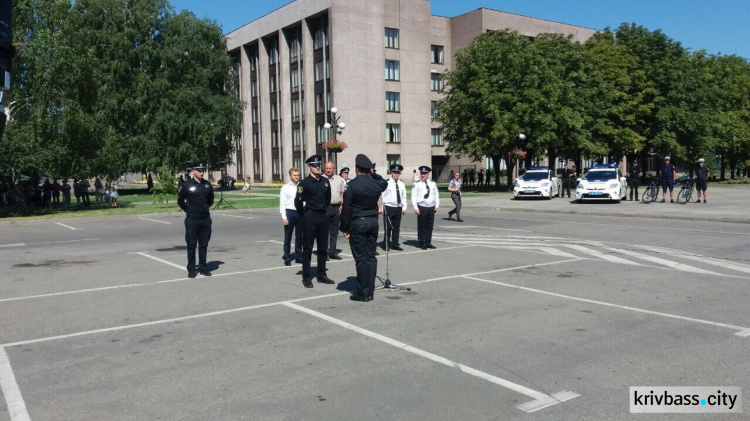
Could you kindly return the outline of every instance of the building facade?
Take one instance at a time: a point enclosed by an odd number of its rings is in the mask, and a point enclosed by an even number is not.
[[[238,70],[240,97],[245,104],[242,131],[229,173],[236,173],[238,180],[250,175],[255,183],[283,182],[290,167],[302,168],[307,157],[316,153],[326,156],[321,144],[335,137],[349,147],[333,157],[339,169],[346,166],[352,167],[357,153],[365,153],[381,170],[394,163],[401,163],[407,174],[421,165],[431,165],[438,179],[442,169],[462,163],[459,159],[446,155],[442,128],[433,120],[443,84],[443,73],[453,67],[453,53],[466,46],[477,36],[489,30],[511,29],[529,37],[548,32],[570,34],[574,41],[586,41],[596,30],[481,8],[452,18],[430,15],[430,2],[423,0],[296,0],[226,35],[228,50]],[[335,119],[346,126],[343,130],[326,129],[326,122],[336,128]],[[336,116],[329,110],[336,107]]]

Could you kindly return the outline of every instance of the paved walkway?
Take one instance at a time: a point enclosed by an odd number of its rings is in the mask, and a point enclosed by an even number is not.
[[[692,203],[684,205],[665,203],[656,202],[648,204],[632,201],[624,201],[619,204],[606,202],[578,203],[574,199],[562,198],[553,198],[552,200],[536,199],[513,200],[510,193],[495,194],[477,197],[465,197],[462,205],[467,208],[489,208],[500,211],[577,214],[582,215],[636,217],[667,219],[698,220],[750,223],[750,188],[742,187],[717,187],[709,186],[708,192],[708,203]],[[447,209],[452,208],[452,203],[449,202],[442,206]],[[640,193],[646,188],[642,187]]]

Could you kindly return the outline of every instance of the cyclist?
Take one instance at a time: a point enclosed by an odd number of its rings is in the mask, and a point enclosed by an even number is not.
[[[702,158],[698,160],[698,167],[696,170],[696,180],[695,182],[697,194],[697,198],[696,203],[701,203],[701,192],[703,195],[703,203],[706,203],[706,198],[707,180],[711,171],[705,166],[705,160]]]
[[[659,203],[665,203],[667,188],[669,188],[670,196],[670,202],[674,204],[674,187],[676,175],[676,171],[674,165],[670,163],[670,157],[665,155],[664,159],[664,163],[660,167],[660,171],[662,178],[662,186],[663,194],[662,199]]]

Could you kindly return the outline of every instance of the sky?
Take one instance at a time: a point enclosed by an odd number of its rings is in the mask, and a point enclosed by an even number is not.
[[[712,54],[737,55],[750,59],[750,0],[461,0],[431,0],[431,11],[433,15],[453,17],[482,7],[596,29],[615,28],[624,22],[635,23],[653,31],[659,29],[669,37],[694,51],[703,49]],[[170,0],[176,11],[187,9],[200,18],[208,18],[217,22],[226,34],[290,2],[289,0]]]

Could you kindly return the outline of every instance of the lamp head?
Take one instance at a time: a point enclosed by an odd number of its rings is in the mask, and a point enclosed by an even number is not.
[[[340,130],[344,130],[346,127],[345,123],[341,122],[339,124],[338,122],[338,127]]]
[[[332,112],[330,113],[336,114],[338,110],[337,109],[336,107],[332,107],[330,111]]]
[[[330,123],[326,122],[323,127],[327,130],[328,130],[332,127]]]

